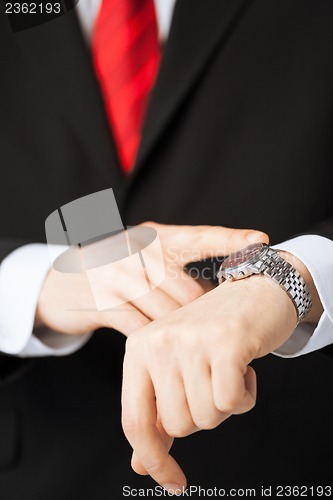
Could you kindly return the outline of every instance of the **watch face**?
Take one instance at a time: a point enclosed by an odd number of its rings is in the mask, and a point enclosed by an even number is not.
[[[231,254],[224,260],[223,265],[223,269],[234,268],[238,267],[248,262],[254,263],[258,260],[263,251],[267,249],[267,245],[260,243],[256,243],[248,246],[237,252]]]

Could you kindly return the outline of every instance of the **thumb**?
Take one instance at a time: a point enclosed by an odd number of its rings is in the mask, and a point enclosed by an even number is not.
[[[258,230],[228,228],[220,226],[187,226],[165,225],[154,223],[154,226],[167,249],[170,256],[177,261],[178,265],[183,266],[188,263],[219,256],[224,256],[241,249],[253,243],[269,243],[269,238],[267,234]]]

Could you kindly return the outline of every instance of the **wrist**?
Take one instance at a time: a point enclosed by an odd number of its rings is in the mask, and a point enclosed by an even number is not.
[[[267,244],[260,243],[250,245],[240,250],[229,255],[222,263],[217,274],[218,282],[223,284],[223,281],[238,281],[251,276],[258,274],[264,275],[268,277],[276,284],[280,286],[295,308],[297,317],[297,324],[306,317],[311,307],[311,296],[309,288],[302,276],[295,267],[281,256],[276,248],[269,247]]]
[[[254,274],[244,279],[223,282],[218,288],[221,303],[232,302],[233,298],[235,302],[235,311],[230,311],[230,318],[236,317],[238,321],[244,321],[242,328],[238,329],[240,333],[246,332],[247,344],[251,346],[250,350],[253,359],[261,357],[273,351],[289,339],[294,331],[297,324],[298,317],[296,309],[291,299],[283,288],[271,278],[261,273]]]

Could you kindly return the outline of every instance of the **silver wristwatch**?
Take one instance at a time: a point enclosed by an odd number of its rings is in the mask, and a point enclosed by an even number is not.
[[[217,277],[220,284],[226,281],[232,281],[242,279],[252,275],[262,273],[271,278],[285,290],[291,299],[296,309],[298,319],[298,323],[303,320],[308,313],[312,305],[310,293],[306,283],[298,271],[289,263],[282,258],[277,251],[262,243],[250,245],[243,249],[228,256],[221,265]]]

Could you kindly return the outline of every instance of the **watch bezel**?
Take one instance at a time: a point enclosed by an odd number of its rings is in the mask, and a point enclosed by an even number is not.
[[[260,254],[255,256],[251,257],[241,264],[237,265],[238,266],[225,267],[223,261],[221,265],[217,276],[220,282],[223,280],[227,280],[229,281],[242,279],[251,275],[260,273],[260,269],[254,266],[257,262],[261,260],[267,252],[270,246],[264,243],[263,243],[259,243],[256,245],[262,247]],[[249,247],[254,245],[252,244],[240,250],[241,251],[245,250]],[[230,254],[227,258],[228,258],[234,254]],[[235,254],[239,252],[234,252]]]

